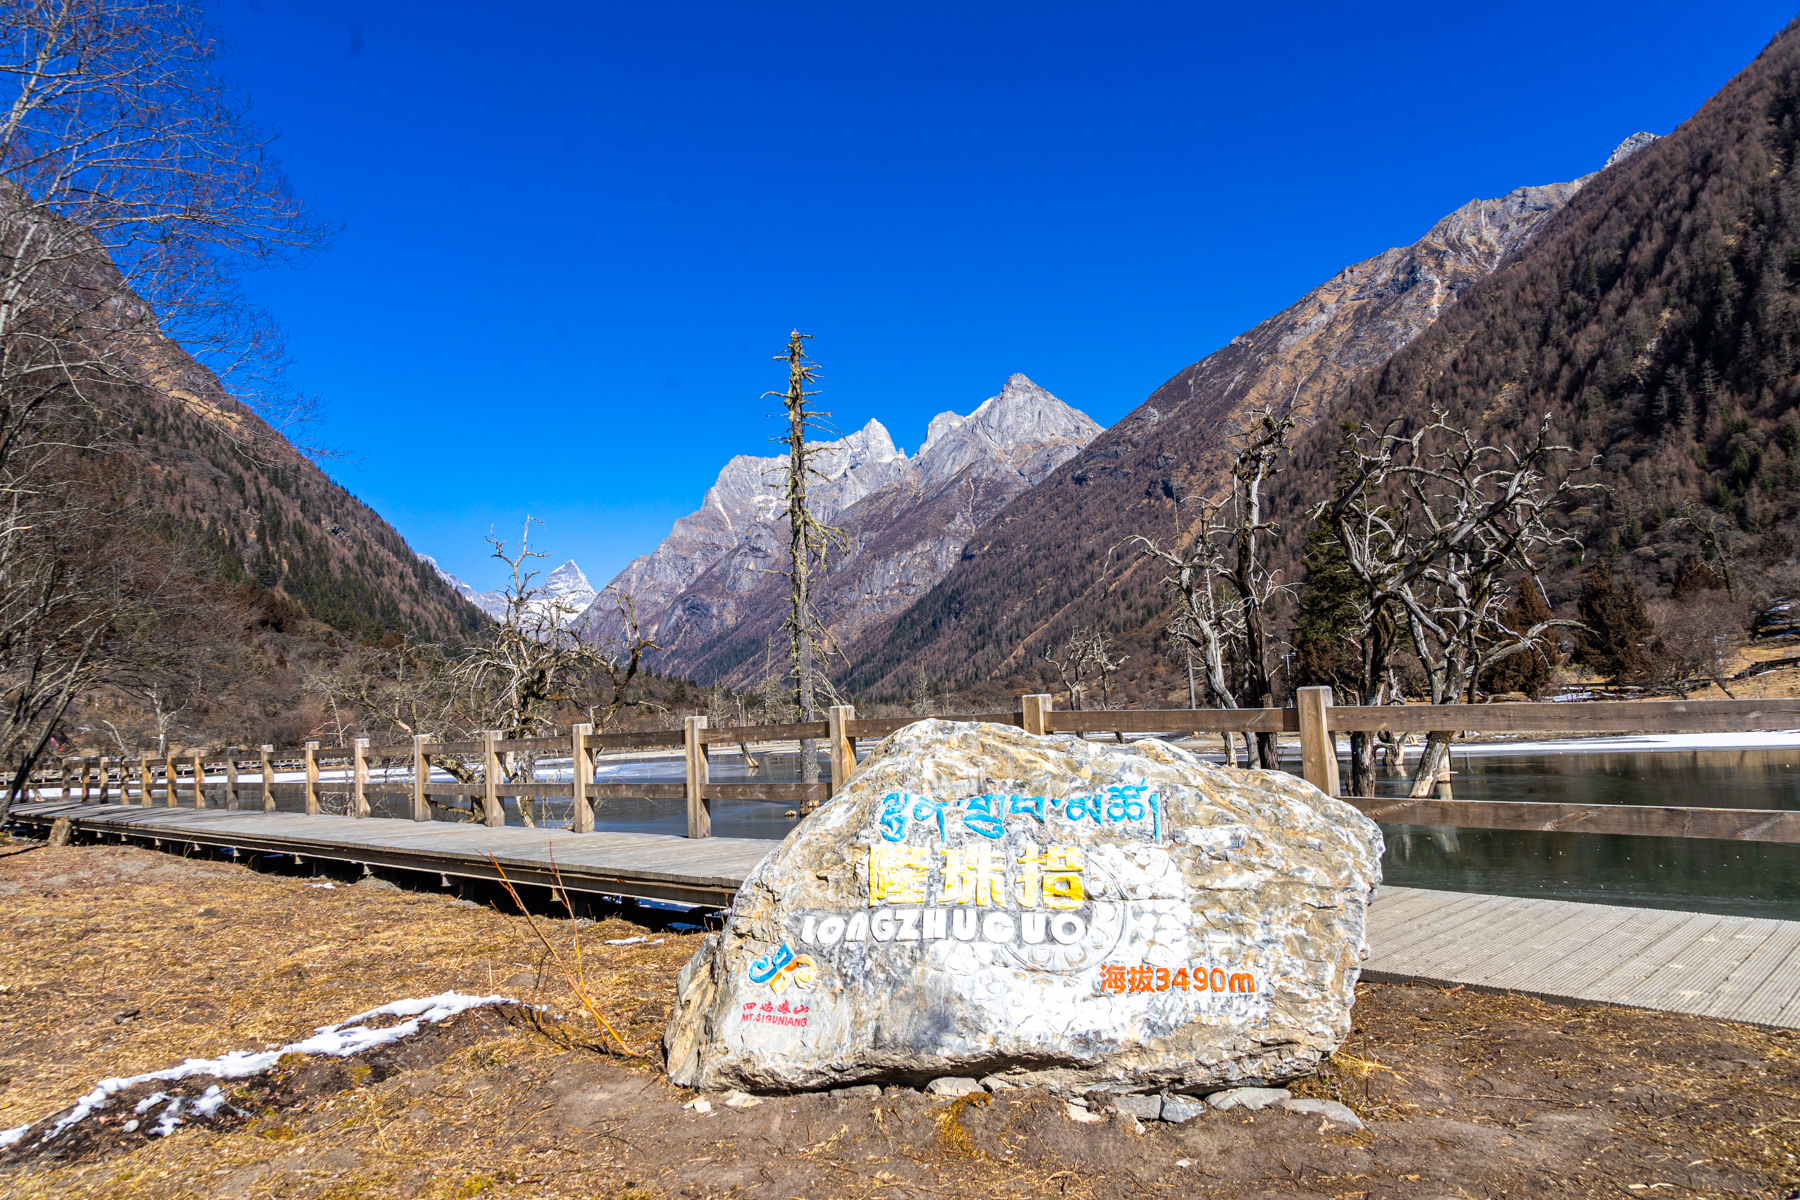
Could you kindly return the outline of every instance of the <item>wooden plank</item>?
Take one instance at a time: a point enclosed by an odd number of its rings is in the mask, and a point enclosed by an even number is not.
[[[1516,979],[1537,979],[1554,970],[1573,953],[1580,953],[1583,946],[1607,933],[1629,919],[1632,909],[1592,906],[1560,902],[1550,902],[1558,915],[1547,918],[1534,927],[1520,930],[1518,943],[1503,967],[1490,971],[1483,981],[1501,980],[1501,985]]]
[[[1333,704],[1332,690],[1328,687],[1303,687],[1296,690],[1296,705],[1301,745],[1302,773],[1304,778],[1328,796],[1336,797],[1340,794],[1338,765],[1335,739],[1328,726],[1329,710]]]
[[[874,719],[860,718],[847,723],[845,732],[848,737],[877,739],[884,738],[906,726],[928,718],[921,716],[913,717],[887,718]]]
[[[1444,730],[1491,732],[1532,732],[1733,731],[1800,728],[1800,698],[1768,698],[1751,700],[1622,701],[1457,705],[1399,705],[1372,707],[1335,707],[1330,715],[1333,730],[1416,732]]]
[[[497,731],[486,731],[483,736],[484,771],[483,820],[488,827],[501,827],[505,825],[505,814],[499,791],[501,767],[497,744],[499,739]]]
[[[711,837],[711,806],[706,794],[708,779],[707,747],[702,737],[707,727],[707,719],[704,715],[684,718],[684,753],[685,773],[684,796],[686,800],[688,835],[691,840]]]
[[[589,797],[589,789],[593,783],[594,767],[592,757],[586,746],[586,738],[593,731],[590,723],[574,723],[571,728],[571,769],[572,825],[576,832],[593,832],[593,810]]]
[[[701,735],[702,744],[710,745],[722,743],[784,741],[802,739],[826,738],[829,733],[828,722],[816,721],[776,725],[706,728]]]
[[[346,817],[305,818],[294,815],[179,811],[152,828],[143,823],[102,818],[93,827],[116,828],[130,835],[325,858],[490,879],[496,877],[487,854],[495,853],[515,881],[552,886],[549,855],[553,851],[567,888],[711,905],[727,903],[746,874],[777,843],[742,839],[715,839],[700,846],[666,835],[582,834],[437,822],[430,825],[376,819],[358,822]],[[88,810],[97,814],[141,811],[110,805]],[[49,809],[73,812],[59,803],[37,806],[49,820]],[[597,855],[582,852],[596,847],[617,849]]]
[[[1678,912],[1665,912],[1658,922],[1664,926],[1652,946],[1652,953],[1639,955],[1614,965],[1608,972],[1594,979],[1588,986],[1599,994],[1623,1002],[1659,971],[1673,968],[1674,964],[1704,931],[1715,927],[1722,918],[1709,914]]]
[[[1440,936],[1443,929],[1457,926],[1470,912],[1494,901],[1494,897],[1479,893],[1453,893],[1424,890],[1424,895],[1430,898],[1431,907],[1425,912],[1416,914],[1396,929],[1382,929],[1379,938],[1375,920],[1380,918],[1379,906],[1372,910],[1369,936],[1372,948],[1379,942],[1381,963],[1377,964],[1373,958],[1365,965],[1372,969],[1384,969],[1389,958],[1395,959],[1427,940]]]
[[[1553,1000],[1617,1003],[1774,1025],[1800,1025],[1800,923],[1546,900],[1526,900],[1499,907],[1481,904],[1451,913],[1457,893],[1384,888],[1370,912],[1371,957],[1364,972],[1370,979],[1409,978],[1527,993]],[[1446,903],[1422,910],[1415,902],[1421,891]],[[1395,951],[1394,938],[1409,937],[1416,947],[1411,953]],[[1736,985],[1721,988],[1721,975],[1728,975]],[[1747,996],[1745,987],[1757,988],[1761,995]]]
[[[1785,963],[1800,954],[1800,923],[1769,921],[1760,923],[1768,927],[1749,954],[1721,982],[1714,995],[1702,1009],[1702,1015],[1725,1016],[1744,1008],[1767,979]]]
[[[592,797],[606,798],[683,799],[686,795],[686,784],[613,782],[601,784],[590,784],[587,792]]]
[[[1280,733],[1298,731],[1298,715],[1295,709],[1245,709],[1142,710],[1113,710],[1072,712],[1056,710],[1044,714],[1049,732],[1135,732],[1139,733],[1230,732]]]
[[[413,776],[411,817],[416,822],[427,822],[432,819],[427,790],[429,784],[430,760],[425,748],[427,741],[426,735],[415,735],[412,742]]]
[[[1022,715],[1018,712],[953,714],[923,715],[892,718],[856,719],[846,723],[845,732],[847,737],[877,739],[887,737],[900,729],[923,720],[934,719],[962,723],[975,722],[1010,725],[1022,728]]]
[[[1596,833],[1800,844],[1800,811],[1597,804],[1593,805],[1514,801],[1477,801],[1348,797],[1344,798],[1373,819],[1388,824]]]
[[[828,795],[834,795],[843,788],[856,767],[854,743],[845,731],[845,725],[854,719],[855,713],[854,706],[831,706],[828,712],[828,759],[830,766],[830,780]],[[809,800],[808,805],[815,808],[819,801]]]
[[[496,748],[501,751],[540,753],[549,752],[567,752],[570,748],[570,739],[565,736],[550,736],[537,738],[501,739],[496,743]]]
[[[823,783],[812,784],[794,783],[738,784],[719,784],[705,783],[702,788],[703,796],[707,799],[742,801],[765,801],[807,804],[820,804],[830,798],[829,784]]]
[[[428,742],[425,748],[426,754],[434,756],[467,755],[483,754],[485,750],[485,742],[480,739],[454,742]]]
[[[1794,1002],[1800,999],[1800,954],[1789,954],[1745,1000],[1733,1015],[1733,1019],[1773,1024],[1783,1020],[1789,1027],[1800,1027],[1800,1011],[1795,1011]]]
[[[1439,912],[1432,921],[1420,923],[1426,935],[1414,939],[1402,949],[1385,949],[1379,969],[1402,972],[1429,971],[1467,939],[1474,936],[1485,943],[1483,932],[1493,924],[1493,918],[1515,903],[1517,898],[1472,894],[1472,901],[1453,906],[1454,911]]]
[[[1717,916],[1713,921],[1684,933],[1680,946],[1671,942],[1664,946],[1665,957],[1640,973],[1636,984],[1611,990],[1618,1002],[1637,1006],[1691,1011],[1704,1006],[1719,980],[1737,966],[1754,948],[1733,943],[1732,933],[1744,924],[1744,918]]]
[[[1482,974],[1491,969],[1500,951],[1518,932],[1550,918],[1555,906],[1544,901],[1520,897],[1503,897],[1499,903],[1478,906],[1451,932],[1452,936],[1427,949],[1423,946],[1416,948],[1421,958],[1431,962],[1434,971],[1462,977]]]
[[[685,745],[683,732],[678,731],[594,735],[590,740],[590,747],[597,752],[612,752],[635,749],[681,749]]]
[[[1601,936],[1585,940],[1581,955],[1566,958],[1558,971],[1547,972],[1543,984],[1558,992],[1579,998],[1600,998],[1605,995],[1604,980],[1655,950],[1657,944],[1675,932],[1685,914],[1636,909],[1628,920],[1620,923]]]

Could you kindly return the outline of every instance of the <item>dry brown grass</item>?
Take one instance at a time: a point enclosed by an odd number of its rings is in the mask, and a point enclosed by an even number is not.
[[[875,1098],[771,1097],[755,1107],[695,1114],[662,1076],[657,1057],[624,1058],[595,1029],[526,920],[435,896],[351,886],[332,889],[142,850],[66,848],[0,857],[0,898],[11,919],[0,933],[7,969],[0,995],[0,1128],[50,1114],[106,1076],[158,1069],[194,1056],[282,1043],[400,997],[455,990],[513,994],[551,1010],[537,1023],[485,1019],[420,1036],[403,1071],[288,1093],[247,1122],[215,1129],[193,1127],[95,1159],[0,1170],[5,1196],[335,1200],[386,1196],[791,1197],[1256,1195],[1381,1197],[1635,1195],[1777,1196],[1800,1176],[1800,1036],[1690,1018],[1426,988],[1365,985],[1353,1035],[1323,1074],[1295,1090],[1345,1101],[1373,1123],[1369,1132],[1349,1137],[1285,1114],[1215,1114],[1183,1126],[1071,1123],[1062,1102],[1035,1090],[947,1103],[909,1091]],[[654,1048],[666,1021],[674,978],[698,935],[661,933],[662,945],[604,946],[646,930],[616,919],[583,930],[582,973],[594,1002],[630,1046]],[[569,922],[539,920],[544,937],[570,959]]]

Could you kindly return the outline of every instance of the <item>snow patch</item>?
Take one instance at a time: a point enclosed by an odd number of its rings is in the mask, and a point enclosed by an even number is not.
[[[286,1054],[349,1056],[417,1034],[425,1023],[437,1023],[472,1008],[519,1002],[501,995],[474,997],[451,991],[435,996],[401,1000],[356,1015],[339,1024],[317,1028],[313,1036],[291,1044],[259,1052],[233,1051],[213,1059],[188,1059],[178,1066],[135,1076],[103,1079],[40,1139],[40,1144],[53,1140],[66,1129],[108,1105],[112,1096],[142,1082],[179,1080],[198,1075],[239,1080],[268,1071]],[[219,1086],[214,1084],[188,1107],[192,1113],[209,1117],[229,1101]],[[183,1097],[176,1096],[161,1114],[154,1132],[165,1137],[182,1122]],[[0,1132],[0,1149],[21,1141],[33,1123]],[[141,1115],[168,1096],[160,1091],[138,1102],[135,1111]],[[411,1018],[383,1028],[372,1028],[362,1023],[379,1016]]]

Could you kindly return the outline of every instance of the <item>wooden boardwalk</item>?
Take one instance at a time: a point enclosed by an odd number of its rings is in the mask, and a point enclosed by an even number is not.
[[[1383,886],[1372,906],[1364,977],[1376,981],[1415,981],[1526,993],[1552,1000],[1603,1002],[1800,1029],[1800,922]],[[51,802],[15,806],[13,820],[41,827],[66,814],[86,831],[146,843],[224,848],[243,854],[279,854],[488,880],[498,878],[490,853],[516,882],[552,886],[557,874],[568,889],[691,904],[726,905],[749,872],[777,843],[760,840],[555,831],[460,824],[238,811]]]
[[[227,849],[243,854],[274,854],[441,874],[449,878],[498,880],[495,860],[513,882],[555,887],[557,876],[568,889],[696,905],[726,906],[747,874],[777,844],[766,840],[687,837],[632,833],[578,833],[511,826],[492,828],[477,824],[240,811],[51,801],[14,806],[12,820],[42,827],[66,815],[85,831],[137,842]]]
[[[1372,952],[1364,967],[1364,978],[1379,981],[1417,980],[1523,993],[1561,1001],[1594,1001],[1800,1029],[1800,922],[1384,886],[1371,909],[1369,935]]]

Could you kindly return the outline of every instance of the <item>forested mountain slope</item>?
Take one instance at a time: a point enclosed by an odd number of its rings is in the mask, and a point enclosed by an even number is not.
[[[1597,558],[1614,559],[1651,596],[1667,593],[1677,571],[1692,558],[1708,559],[1752,601],[1793,590],[1800,491],[1800,296],[1800,181],[1793,167],[1800,148],[1800,34],[1792,25],[1689,121],[1591,182],[1516,255],[1353,391],[1344,412],[1359,420],[1420,419],[1435,407],[1496,443],[1519,442],[1546,413],[1579,462],[1597,458],[1606,492],[1587,496],[1563,518],[1581,544],[1560,558],[1547,581],[1554,602],[1574,595],[1578,567]],[[1327,488],[1338,430],[1314,427],[1302,440],[1278,507],[1289,530]]]
[[[1165,535],[1171,531],[1175,489],[1214,495],[1221,489],[1237,421],[1264,405],[1328,426],[1353,385],[1417,335],[1575,196],[1590,178],[1520,189],[1498,199],[1472,201],[1437,223],[1420,241],[1349,266],[1296,302],[1165,383],[1143,404],[1037,486],[1015,499],[967,545],[949,574],[896,620],[853,644],[849,688],[877,695],[898,693],[918,668],[945,682],[965,684],[997,676],[1024,683],[1041,677],[1041,655],[1082,625],[1139,632],[1155,624],[1166,603],[1154,571],[1128,568],[1132,556],[1114,551],[1131,534]],[[1139,677],[1151,663],[1141,649],[1127,673]]]
[[[412,551],[389,523],[335,482],[260,418],[224,394],[213,378],[172,344],[161,349],[179,373],[179,386],[144,387],[122,400],[112,415],[126,430],[125,466],[133,495],[164,536],[182,545],[193,568],[247,589],[253,601],[276,597],[344,635],[373,640],[387,634],[408,633],[434,640],[458,639],[480,628],[484,617]]]

